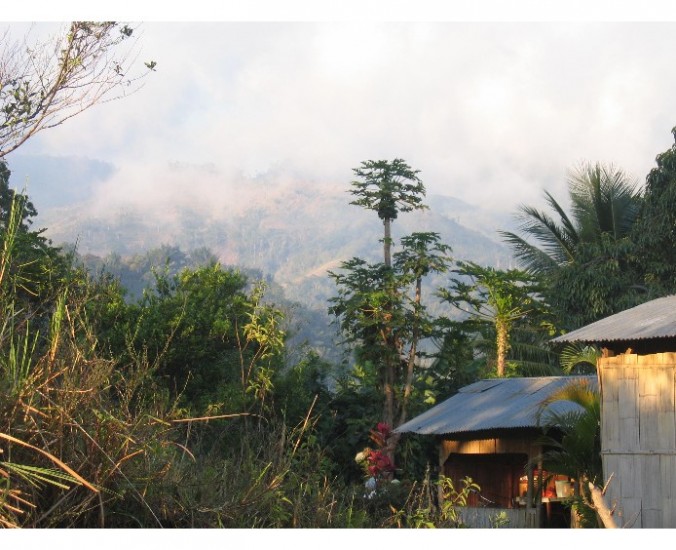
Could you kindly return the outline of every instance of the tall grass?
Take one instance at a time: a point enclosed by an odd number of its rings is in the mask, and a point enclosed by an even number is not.
[[[242,414],[220,414],[191,418],[158,380],[159,358],[130,345],[124,358],[112,356],[100,340],[95,311],[106,291],[76,268],[61,274],[45,274],[52,280],[63,279],[63,284],[48,296],[33,290],[28,303],[25,290],[42,287],[29,285],[18,262],[21,226],[19,210],[14,208],[0,233],[0,436],[0,527],[208,527],[263,528],[371,527],[391,525],[393,494],[377,502],[366,498],[362,486],[351,487],[333,473],[337,469],[318,442],[318,419],[313,404],[297,425],[288,426],[283,416],[270,405],[274,387],[266,385],[264,406],[242,410]],[[246,402],[246,389],[235,379],[232,392],[243,392],[238,404]],[[135,334],[127,334],[127,342],[133,342]]]
[[[354,525],[360,516],[354,512],[351,490],[329,476],[322,450],[314,443],[312,410],[299,426],[289,427],[272,415],[250,423],[245,416],[224,415],[220,418],[185,419],[183,410],[154,384],[156,363],[146,354],[129,355],[131,363],[123,365],[103,354],[85,306],[94,298],[92,288],[85,285],[62,293],[52,304],[49,320],[37,319],[16,310],[9,291],[3,295],[6,314],[0,334],[0,526],[13,527],[330,527]],[[45,327],[44,334],[32,328],[34,324]]]

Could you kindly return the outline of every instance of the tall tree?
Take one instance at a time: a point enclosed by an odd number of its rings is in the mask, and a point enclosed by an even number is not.
[[[676,293],[676,126],[672,130],[675,141],[671,148],[657,156],[656,165],[647,176],[643,202],[638,219],[634,227],[633,239],[637,245],[637,258],[641,269],[645,271],[646,283],[656,285],[658,294]]]
[[[444,273],[449,269],[451,247],[441,242],[439,233],[430,232],[417,232],[401,238],[402,250],[394,255],[395,268],[405,283],[414,285],[413,297],[410,303],[408,325],[410,329],[409,350],[400,349],[399,355],[405,358],[406,368],[405,380],[403,386],[398,424],[402,424],[407,420],[408,404],[413,388],[415,363],[418,356],[418,350],[422,338],[430,336],[434,330],[433,321],[427,313],[422,301],[422,279],[431,273]],[[397,347],[401,346],[403,342],[396,342]]]
[[[353,346],[359,360],[375,370],[375,385],[384,398],[382,420],[391,427],[405,422],[416,379],[416,360],[420,357],[419,346],[422,339],[430,337],[434,330],[434,323],[422,301],[422,278],[431,273],[446,271],[450,259],[447,255],[451,248],[441,243],[437,233],[415,233],[402,239],[402,250],[394,255],[392,267],[382,263],[370,264],[358,257],[342,263],[340,273],[329,272],[337,285],[338,295],[330,300],[329,312],[336,317],[346,342]],[[398,440],[395,436],[388,451],[392,457]]]
[[[395,380],[400,364],[399,347],[397,343],[402,341],[401,331],[406,328],[405,321],[406,317],[401,299],[404,290],[401,286],[402,280],[394,275],[394,271],[383,263],[370,264],[358,257],[342,263],[340,272],[329,272],[337,287],[337,296],[330,299],[329,313],[335,316],[346,343],[354,348],[359,362],[375,370],[375,381],[378,389],[384,397],[384,403],[382,420],[392,426],[395,418]]]
[[[358,179],[352,182],[350,193],[358,197],[352,204],[376,211],[384,226],[384,262],[387,267],[391,267],[391,224],[398,216],[399,212],[407,212],[417,209],[423,209],[428,208],[421,202],[426,193],[423,183],[418,176],[419,171],[413,169],[401,159],[390,161],[383,160],[375,161],[370,160],[362,162],[360,167],[352,169]]]
[[[553,211],[554,217],[548,213],[526,205],[520,207],[516,217],[522,222],[518,234],[506,231],[499,232],[511,246],[525,268],[537,273],[548,273],[577,260],[577,250],[581,244],[598,242],[604,234],[617,241],[627,237],[637,216],[640,203],[640,194],[637,189],[637,183],[616,167],[596,163],[583,165],[569,174],[568,188],[572,214],[568,215],[563,207],[547,190],[544,194],[547,203]]]
[[[405,327],[406,317],[402,308],[403,287],[410,281],[393,272],[391,251],[392,247],[391,225],[399,213],[426,208],[422,201],[425,194],[425,188],[418,175],[419,171],[412,169],[402,158],[393,160],[363,161],[359,167],[352,170],[356,177],[349,192],[357,198],[350,203],[375,211],[384,224],[383,253],[384,260],[382,264],[370,265],[357,257],[341,266],[347,273],[339,274],[330,273],[339,288],[339,294],[329,312],[340,318],[341,328],[351,341],[361,343],[361,348],[378,369],[385,397],[384,421],[393,427],[395,419],[395,396],[396,376],[401,360],[402,337],[401,330]]]

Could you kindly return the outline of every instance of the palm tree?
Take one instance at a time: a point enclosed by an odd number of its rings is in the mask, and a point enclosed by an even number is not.
[[[617,241],[627,237],[637,216],[640,204],[640,194],[637,188],[637,181],[629,178],[625,172],[611,165],[605,166],[600,163],[582,165],[569,174],[568,183],[571,212],[570,216],[549,192],[545,191],[546,202],[553,211],[553,215],[526,205],[520,207],[518,217],[522,222],[518,233],[503,231],[499,232],[513,248],[518,259],[528,271],[541,274],[548,274],[562,266],[576,262],[579,248],[584,244],[597,243],[605,236]]]
[[[601,355],[601,351],[595,345],[576,343],[571,343],[561,350],[559,359],[562,370],[567,374],[597,374],[597,360]]]
[[[560,440],[552,438],[548,439],[551,450],[542,455],[545,462],[550,464],[550,470],[581,480],[586,479],[597,483],[602,481],[602,473],[600,449],[600,393],[585,380],[576,380],[554,393],[541,404],[540,425],[546,429],[557,429],[562,435]],[[559,412],[551,405],[560,401],[569,401],[579,406],[575,411]]]
[[[539,423],[545,431],[545,435],[540,441],[547,449],[534,463],[541,462],[544,469],[574,478],[578,483],[573,505],[583,524],[597,524],[596,512],[590,505],[589,487],[588,482],[598,485],[603,483],[600,428],[600,393],[586,380],[577,380],[570,383],[548,397],[541,405],[539,415]],[[561,401],[573,402],[579,406],[576,410],[558,411],[555,404]]]

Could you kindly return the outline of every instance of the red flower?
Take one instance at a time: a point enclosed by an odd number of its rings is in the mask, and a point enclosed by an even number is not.
[[[378,447],[383,447],[387,444],[387,440],[390,435],[392,431],[390,427],[387,423],[381,422],[377,424],[375,429],[370,429],[370,438]]]
[[[386,472],[394,471],[394,467],[389,457],[380,451],[378,450],[374,451],[370,450],[367,456],[368,466],[368,470],[371,475],[375,477]]]
[[[376,428],[379,433],[385,438],[386,438],[390,435],[391,431],[390,427],[387,423],[381,422],[379,423],[378,423]]]

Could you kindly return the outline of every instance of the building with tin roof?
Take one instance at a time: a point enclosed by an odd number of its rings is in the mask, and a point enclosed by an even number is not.
[[[460,487],[463,479],[468,476],[481,487],[480,494],[470,497],[469,508],[463,511],[466,522],[474,527],[490,527],[491,514],[506,513],[511,527],[536,527],[548,524],[561,527],[569,524],[570,517],[563,505],[568,493],[556,492],[556,480],[571,488],[569,479],[554,475],[548,482],[548,486],[536,487],[537,469],[533,467],[544,450],[542,439],[543,429],[540,424],[543,402],[570,383],[585,383],[596,390],[596,376],[559,376],[557,377],[501,378],[481,380],[460,389],[458,393],[397,428],[397,433],[413,433],[432,436],[438,439],[440,472],[453,481],[455,487]],[[548,407],[558,413],[576,410],[580,407],[572,402],[558,401]]]
[[[621,525],[651,528],[676,528],[676,294],[650,301],[606,318],[554,339],[554,345],[577,342],[597,345],[603,349],[603,355],[597,363],[601,394],[601,451],[605,481],[612,479],[608,484],[606,496]]]

